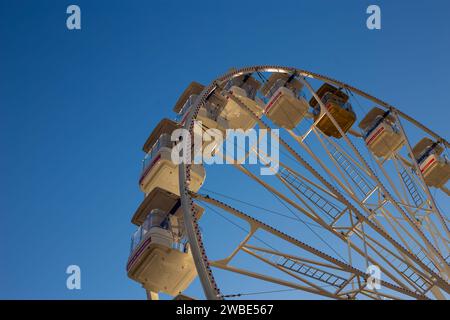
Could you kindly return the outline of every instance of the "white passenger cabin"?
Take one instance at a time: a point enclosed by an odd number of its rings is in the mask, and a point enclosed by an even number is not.
[[[184,235],[184,229],[179,228],[179,224],[178,217],[171,213],[158,209],[153,209],[148,214],[143,223],[132,236],[130,255],[127,264],[127,273],[130,278],[140,283],[148,292],[155,293],[162,292],[172,296],[176,296],[186,289],[197,275],[196,270],[190,250]]]
[[[444,155],[442,155],[444,148],[437,142],[435,142],[428,138],[424,138],[412,148],[413,154],[417,162],[426,184],[438,188],[442,188],[450,178],[450,166],[449,159]]]
[[[159,209],[169,213],[175,216],[179,219],[181,225],[183,225],[183,214],[181,206],[180,196],[162,188],[156,187],[146,196],[137,209],[134,214],[132,218],[132,223],[140,227],[144,222],[149,212],[155,209]],[[202,215],[204,210],[200,205],[194,204],[195,217],[199,220]]]
[[[262,88],[262,93],[267,97],[268,101],[265,106],[264,113],[277,126],[289,129],[294,129],[301,121],[305,116],[309,108],[307,101],[299,95],[303,86],[298,80],[288,74],[274,73],[269,78]]]
[[[363,136],[366,144],[373,154],[381,158],[387,158],[397,151],[405,144],[405,140],[403,136],[399,131],[395,123],[395,118],[386,111],[376,107],[374,107],[363,119],[359,124],[359,126],[364,132]]]
[[[223,90],[231,93],[243,103],[259,118],[261,118],[263,111],[263,101],[255,96],[261,85],[260,82],[255,79],[250,75],[242,75],[229,80]],[[220,116],[226,120],[228,124],[228,128],[235,129],[241,129],[245,131],[252,128],[256,125],[256,120],[246,111],[233,100],[228,97],[224,109],[220,112]]]
[[[163,119],[156,127],[144,145],[143,150],[147,153],[143,161],[143,168],[139,183],[141,190],[147,195],[156,187],[161,187],[175,194],[179,195],[179,166],[173,162],[171,156],[172,149],[176,142],[171,141],[171,135],[174,130],[181,127],[175,122],[168,119]],[[200,164],[192,164],[191,169],[191,180],[189,186],[190,190],[195,192],[199,190],[205,179],[205,168]]]
[[[228,127],[228,123],[227,120],[220,116],[219,111],[225,107],[226,103],[226,99],[218,94],[212,94],[205,105],[200,108],[196,118],[197,121],[194,124],[194,136],[203,140],[202,146],[204,151],[203,156],[208,157],[212,155],[219,146],[219,145],[209,133],[208,129],[216,129],[218,134],[225,138],[225,131]],[[204,86],[196,82],[192,82],[184,91],[172,110],[178,114],[177,119],[181,127],[185,125],[191,109],[195,105],[200,94],[204,90]],[[211,152],[208,153],[204,150],[207,146]],[[200,138],[199,135],[203,135]]]
[[[219,115],[217,111],[222,110],[226,104],[226,99],[220,95],[214,93],[209,97],[205,106],[201,107],[197,115],[197,120],[202,122],[203,128],[204,130],[211,129],[217,129],[224,131],[228,126],[226,120]],[[204,89],[205,87],[201,84],[193,81],[184,91],[176,103],[173,111],[178,114],[179,125],[184,126],[192,106],[194,106],[197,99]]]

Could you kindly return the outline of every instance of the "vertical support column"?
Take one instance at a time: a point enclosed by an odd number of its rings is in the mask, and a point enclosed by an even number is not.
[[[215,287],[210,278],[200,247],[199,240],[196,233],[190,203],[192,201],[186,191],[187,190],[186,186],[185,177],[186,170],[185,165],[181,164],[179,167],[179,176],[181,196],[181,204],[183,212],[184,221],[189,243],[190,248],[196,268],[206,299],[211,300],[215,300],[219,299],[218,293],[216,292]]]
[[[193,206],[193,202],[188,190],[188,183],[190,172],[190,164],[183,163],[179,165],[179,187],[181,203],[181,207],[183,211],[184,222],[190,248],[199,279],[201,283],[206,299],[211,300],[217,300],[221,299],[219,290],[216,285],[203,247],[200,231],[194,217]],[[193,137],[194,124],[194,120],[202,104],[206,99],[207,95],[215,83],[205,88],[197,99],[196,103],[192,106],[184,126],[190,133]]]
[[[159,300],[159,294],[157,292],[149,291],[151,290],[146,290],[147,298],[147,300]]]

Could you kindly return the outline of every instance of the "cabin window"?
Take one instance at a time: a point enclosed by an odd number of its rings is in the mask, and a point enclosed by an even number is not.
[[[152,210],[148,215],[143,225],[146,230],[150,230],[153,227],[159,227],[167,229],[168,227],[167,218],[167,214],[164,212],[160,210],[156,209],[157,210]]]
[[[422,153],[418,158],[417,161],[419,164],[423,162],[427,158],[431,155],[435,153],[436,153],[435,148],[435,146],[428,146]]]
[[[143,233],[143,228],[141,227],[139,227],[133,234],[131,238],[131,245],[130,252],[132,252],[138,246],[142,239]]]
[[[198,96],[198,95],[195,94],[190,96],[188,98],[178,114],[178,115],[176,118],[177,121],[180,122],[182,121],[192,105],[194,105],[195,101]]]
[[[333,103],[348,111],[353,113],[353,109],[350,103],[346,102],[344,102],[344,100],[335,95],[330,92],[327,92],[322,98],[322,102],[325,104],[329,103],[327,102]]]
[[[161,229],[169,230],[170,225],[169,221],[168,216],[165,212],[157,209],[150,211],[147,217],[143,224],[134,232],[131,238],[131,245],[130,252],[132,252],[142,241],[147,233],[154,227],[163,228]]]
[[[143,160],[143,167],[142,171],[145,172],[146,169],[152,164],[155,157],[159,152],[161,148],[169,148],[171,149],[174,145],[175,141],[171,141],[171,135],[170,135],[166,133],[160,136],[160,137],[154,144],[149,151],[145,156]]]
[[[382,119],[384,118],[380,115],[373,120],[372,124],[368,126],[365,130],[365,133],[364,138],[366,138],[382,123],[384,119]]]
[[[245,82],[242,80],[246,77],[242,76],[229,80],[227,83],[224,88],[224,90],[228,91],[234,86],[236,86],[242,88],[246,93],[248,98],[252,99],[256,98],[257,88],[255,85],[256,80],[250,78]]]
[[[278,79],[271,88],[268,93],[268,97],[271,98],[280,87],[283,87],[286,81],[287,80],[279,79]]]

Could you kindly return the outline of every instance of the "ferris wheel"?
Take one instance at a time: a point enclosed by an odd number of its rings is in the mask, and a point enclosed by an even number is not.
[[[131,219],[138,228],[134,234],[127,266],[128,276],[142,285],[149,299],[157,299],[160,292],[179,299],[190,299],[186,293],[195,281],[200,282],[199,298],[214,299],[236,298],[253,294],[289,293],[291,297],[303,297],[339,299],[447,299],[449,295],[449,233],[447,212],[450,192],[446,185],[450,177],[450,161],[447,155],[448,142],[415,119],[385,102],[343,82],[305,70],[278,66],[254,66],[231,71],[206,85],[192,82],[179,98],[174,108],[176,119],[162,119],[142,146],[145,155],[139,186],[146,196]],[[198,135],[206,134],[208,139],[200,140],[205,158],[226,159],[231,156],[223,147],[225,141],[211,139],[211,133],[227,133],[229,129],[241,129],[244,134],[251,129],[260,129],[257,140],[248,140],[248,150],[243,151],[244,158],[255,157],[260,166],[230,160],[230,165],[206,165],[202,163],[174,163],[171,157],[176,144],[172,133],[185,128],[194,142]],[[270,146],[276,153],[258,147],[257,143],[274,139]],[[271,174],[260,175],[260,167],[271,170]],[[211,188],[205,172],[215,180]]]

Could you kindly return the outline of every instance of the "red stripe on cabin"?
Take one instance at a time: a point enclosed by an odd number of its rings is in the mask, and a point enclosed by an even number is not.
[[[152,162],[147,168],[141,176],[140,181],[139,179],[139,184],[141,183],[150,170],[156,163],[161,158],[161,154],[159,154]]]
[[[180,123],[182,125],[184,125],[186,119],[189,113],[190,112],[186,112],[182,119]]]
[[[437,160],[434,158],[432,158],[421,170],[422,173],[433,163]]]
[[[127,264],[127,273],[128,271],[137,258],[142,252],[146,246],[150,243],[151,239],[151,237],[149,237],[146,241],[145,240],[139,248],[139,249],[133,256],[129,261]]]
[[[384,127],[381,127],[381,128],[377,130],[375,134],[367,141],[366,142],[368,146],[384,129]]]
[[[282,94],[281,90],[270,102],[266,108],[265,111],[266,114],[269,110],[279,98]]]

